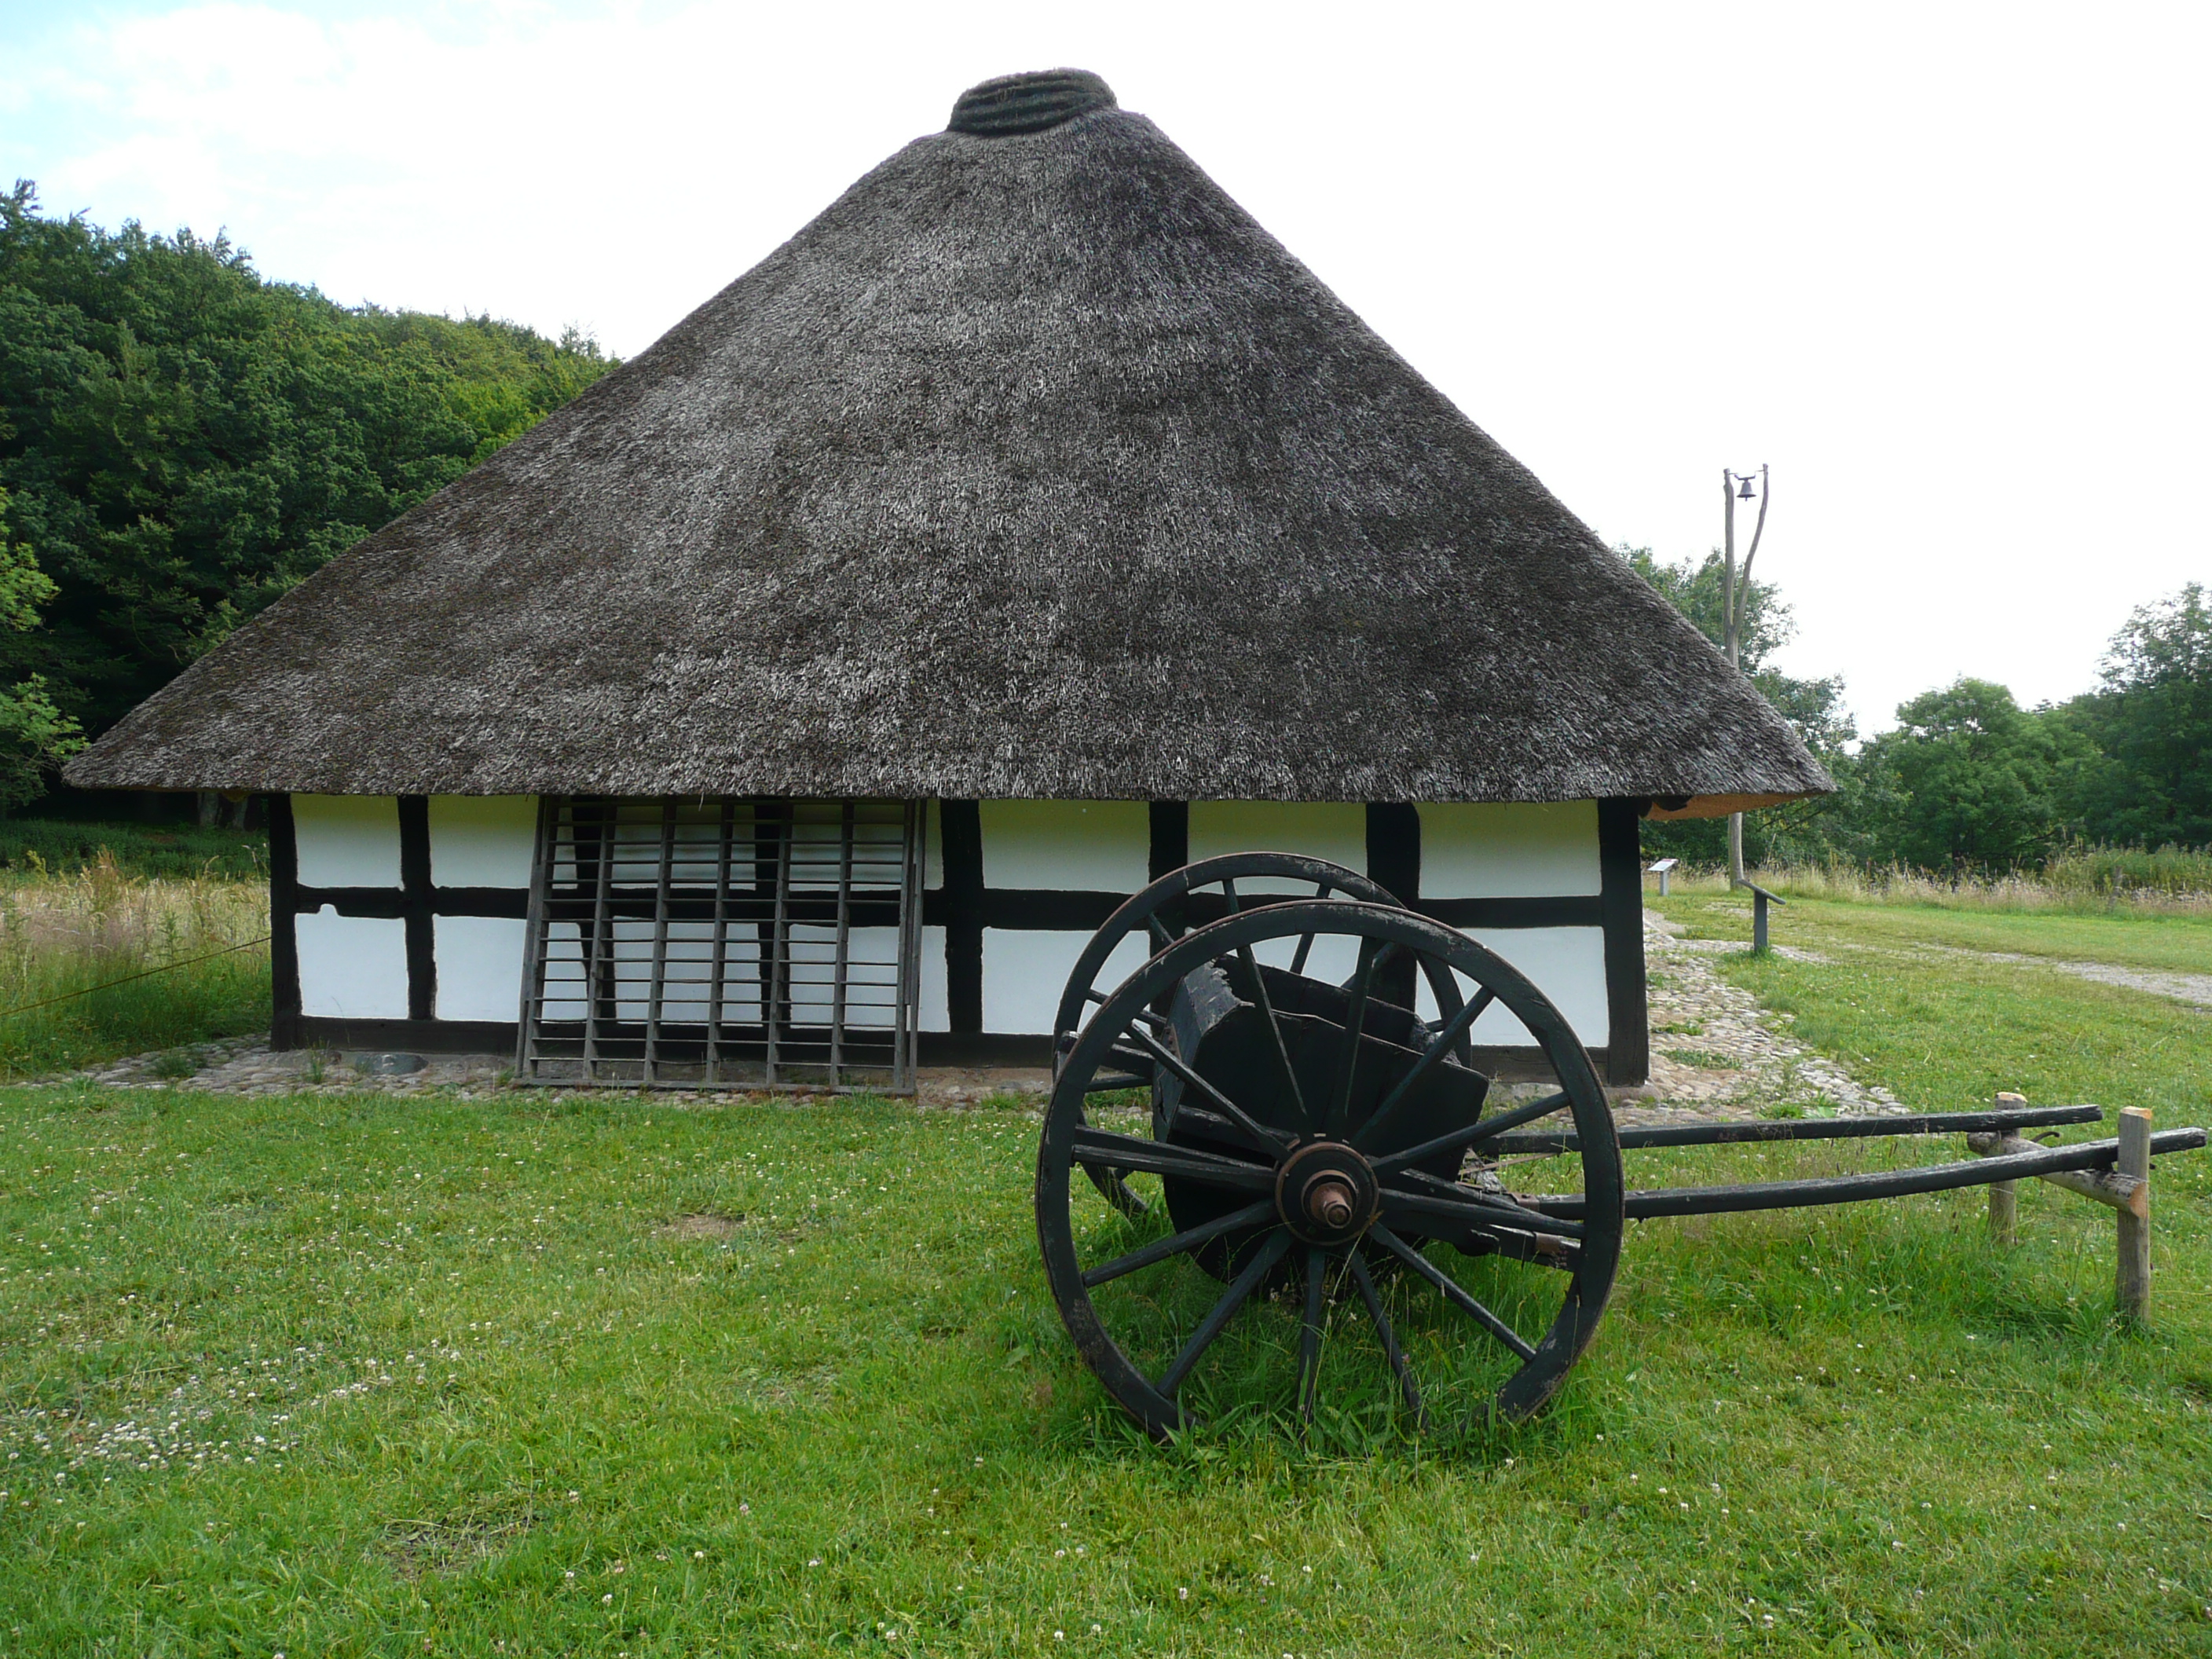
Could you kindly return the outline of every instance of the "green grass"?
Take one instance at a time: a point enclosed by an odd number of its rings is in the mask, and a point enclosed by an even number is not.
[[[2110,1214],[2036,1182],[2021,1194],[2023,1244],[2002,1256],[1986,1242],[1980,1193],[1635,1227],[1604,1333],[1545,1420],[1421,1443],[1356,1415],[1308,1449],[1264,1414],[1285,1374],[1215,1380],[1231,1420],[1163,1448],[1133,1437],[1074,1357],[1041,1282],[1030,1208],[1036,1120],[1012,1109],[933,1114],[878,1103],[690,1108],[666,1099],[211,1098],[52,1088],[0,1093],[0,1650],[9,1654],[1209,1654],[2206,1653],[2212,1639],[2212,1156],[2160,1160],[2155,1322],[2139,1334],[2112,1322]],[[2157,998],[1960,958],[1719,961],[1913,1106],[1958,1106],[2018,1085],[2035,1098],[2156,1105],[2163,1124],[2205,1121],[2212,1021]],[[1832,1144],[1631,1155],[1635,1183],[1784,1177],[1958,1154],[1955,1146]],[[1288,1315],[1262,1308],[1230,1358],[1260,1355]],[[1181,1263],[1160,1271],[1162,1299],[1204,1294]]]
[[[1776,943],[1805,942],[1808,929],[1835,942],[1894,947],[1930,944],[1981,951],[2012,952],[2066,960],[2094,961],[2153,970],[2212,974],[2212,914],[2182,915],[2123,910],[2108,916],[2036,912],[2013,913],[1944,909],[1917,905],[1841,903],[1793,897],[1784,910],[1769,912],[1772,938]],[[1698,900],[1684,901],[1696,915]],[[1747,920],[1741,931],[1748,939]],[[1672,900],[1662,908],[1673,912]]]
[[[127,1055],[267,1030],[270,1003],[266,889],[260,884],[201,874],[180,878],[137,877],[103,857],[76,871],[0,878],[0,1077],[22,1078],[88,1066]]]
[[[2036,1100],[2151,1107],[2168,1121],[2200,1121],[2212,1109],[2212,1018],[2162,997],[2011,963],[1911,953],[1913,944],[1973,940],[1969,949],[2191,971],[2212,968],[2212,918],[2141,917],[2103,922],[2042,914],[1966,915],[1816,902],[1792,905],[1773,928],[1774,941],[1830,954],[1825,965],[1745,955],[1717,957],[1722,970],[1772,1008],[1796,1015],[1793,1034],[1928,1109],[1964,1109],[2009,1088]],[[1700,896],[1671,898],[1657,907],[1701,937],[1748,940],[1749,923],[1739,902]]]
[[[267,834],[191,824],[154,824],[19,817],[0,819],[0,867],[21,874],[73,871],[96,864],[103,848],[126,873],[145,878],[182,879],[209,874],[235,878],[267,877]]]

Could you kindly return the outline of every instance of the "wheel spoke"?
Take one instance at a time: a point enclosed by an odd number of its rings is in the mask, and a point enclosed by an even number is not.
[[[1310,1128],[1313,1121],[1307,1109],[1261,969],[1249,945],[1239,947],[1238,954],[1253,982],[1258,1008],[1267,1025],[1271,1040],[1271,1048],[1277,1060],[1285,1091],[1300,1123]]]
[[[1416,1146],[1376,1159],[1373,1165],[1379,1176],[1454,1150],[1462,1150],[1527,1122],[1554,1114],[1571,1104],[1568,1096],[1562,1091],[1450,1132]]]
[[[1372,979],[1378,958],[1372,939],[1362,939],[1346,1024],[1346,1033],[1333,1097],[1328,1104],[1322,1133],[1331,1138],[1341,1137],[1349,1113]]]
[[[1249,945],[1238,947],[1239,958],[1251,977],[1255,989],[1256,1004],[1267,1026],[1273,1050],[1278,1060],[1285,1091],[1301,1125],[1310,1129],[1313,1121],[1307,1109],[1260,966]],[[1240,914],[1243,907],[1232,878],[1224,878],[1221,884],[1229,915]]]
[[[1301,935],[1298,945],[1293,955],[1289,971],[1294,975],[1302,975],[1316,935],[1310,933]],[[1323,881],[1317,883],[1314,897],[1317,899],[1325,899],[1334,889],[1331,883]]]
[[[1087,1168],[1103,1168],[1119,1173],[1146,1172],[1188,1179],[1207,1184],[1273,1193],[1274,1173],[1267,1167],[1145,1139],[1082,1127],[1074,1130],[1071,1159]]]
[[[1309,1424],[1312,1419],[1317,1388],[1325,1304],[1326,1253],[1322,1248],[1310,1248],[1306,1263],[1306,1298],[1301,1332],[1297,1398],[1300,1414]]]
[[[1261,1124],[1148,1032],[1133,1030],[1132,1033],[1144,1049],[1158,1064],[1165,1066],[1188,1086],[1201,1094],[1235,1125],[1261,1145],[1286,1150],[1294,1144],[1293,1138]]]
[[[1523,1361],[1533,1358],[1536,1351],[1515,1331],[1417,1250],[1384,1225],[1371,1226],[1369,1235],[1436,1286],[1451,1304],[1476,1322]]]
[[[1174,1396],[1192,1368],[1256,1287],[1287,1251],[1292,1240],[1287,1231],[1278,1231],[1267,1240],[1194,1332],[1158,1384],[1159,1393]]]
[[[1409,1098],[1415,1085],[1458,1042],[1495,998],[1495,991],[1485,986],[1449,1020],[1351,1141],[1355,1147],[1365,1149],[1381,1129]]]
[[[1507,1226],[1532,1233],[1541,1233],[1581,1240],[1585,1235],[1581,1223],[1554,1218],[1504,1200],[1493,1200],[1414,1171],[1409,1172],[1443,1190],[1432,1193],[1385,1187],[1380,1195],[1384,1206],[1454,1221],[1470,1227]]]
[[[1272,1199],[1263,1200],[1219,1218],[1171,1234],[1082,1273],[1082,1281],[1087,1288],[1101,1285],[1184,1251],[1190,1250],[1226,1233],[1262,1223],[1275,1212]]]
[[[1152,1079],[1139,1076],[1108,1073],[1094,1076],[1085,1086],[1085,1096],[1146,1086]]]
[[[1358,1250],[1355,1248],[1347,1257],[1350,1272],[1361,1294],[1381,1340],[1390,1366],[1399,1380],[1406,1404],[1415,1419],[1417,1425],[1425,1430],[1426,1420],[1418,1386],[1370,1273]]]
[[[1146,917],[1146,925],[1155,945],[1155,955],[1175,943],[1175,938],[1155,915]]]

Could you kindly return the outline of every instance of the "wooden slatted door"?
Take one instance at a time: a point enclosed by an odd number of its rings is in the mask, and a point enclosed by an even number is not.
[[[525,1082],[705,1088],[874,1089],[902,1093],[913,1089],[920,933],[921,808],[913,803],[718,799],[546,798],[541,806],[531,894],[517,1070]]]

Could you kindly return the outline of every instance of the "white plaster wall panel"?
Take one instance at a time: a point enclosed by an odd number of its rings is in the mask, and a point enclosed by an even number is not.
[[[1467,929],[1468,936],[1489,947],[1532,981],[1551,1000],[1585,1047],[1604,1046],[1609,1032],[1602,928],[1594,927]],[[1478,1045],[1532,1046],[1533,1040],[1521,1023],[1500,1005],[1482,1014],[1473,1029]],[[1419,986],[1417,1006],[1424,1019],[1436,1019],[1437,1006],[1425,980]]]
[[[848,1027],[889,1031],[896,1028],[899,930],[895,927],[857,927],[851,930],[848,943],[848,976],[847,1019]]]
[[[404,920],[342,916],[326,904],[319,911],[295,918],[302,1014],[317,1018],[404,1019],[409,1016],[409,986]]]
[[[1364,873],[1366,869],[1366,814],[1360,803],[1193,802],[1189,805],[1188,850],[1191,861],[1227,854],[1260,850],[1295,853],[1330,860]],[[1240,883],[1240,887],[1255,891],[1312,893],[1311,884],[1270,880]]]
[[[671,879],[675,884],[713,888],[718,878],[720,851],[720,826],[718,815],[702,819],[679,817],[672,840]],[[750,881],[750,861],[743,859],[733,845],[732,882]],[[739,837],[745,830],[741,819],[732,826]]]
[[[1425,899],[1469,897],[1526,897],[1597,895],[1601,886],[1596,803],[1583,801],[1552,804],[1507,803],[1421,805],[1421,896]]]
[[[923,884],[926,889],[935,890],[943,888],[945,879],[942,844],[941,803],[933,799],[926,804],[923,827]]]
[[[684,1024],[706,1024],[711,1013],[713,923],[677,921],[670,922],[665,952],[662,1012],[663,1020]],[[733,939],[731,944],[745,950],[747,960],[725,971],[726,1004],[731,992],[748,988],[756,971],[750,958],[757,953],[748,940]],[[757,1009],[757,1002],[747,1002],[748,1011]]]
[[[1359,939],[1344,935],[1316,934],[1304,971],[1308,976],[1341,985],[1357,971]],[[1288,970],[1300,939],[1296,935],[1261,943],[1255,947],[1255,956],[1263,963]],[[1310,896],[1310,884],[1300,890]]]
[[[983,1028],[993,1034],[1050,1035],[1069,974],[1092,935],[1087,931],[1036,931],[985,929],[983,936]],[[1109,994],[1147,959],[1142,936],[1132,936],[1122,940],[1102,967],[1097,983]]]
[[[432,796],[428,803],[432,882],[441,887],[526,888],[530,883],[538,814],[538,799],[529,796],[477,797]]]
[[[1011,800],[980,803],[984,882],[988,888],[1134,893],[1148,883],[1151,815],[1144,802]]]
[[[439,917],[434,919],[434,946],[437,980],[434,1013],[440,1019],[511,1022],[518,1018],[526,925],[521,918]]]
[[[1140,933],[1125,937],[1109,955],[1095,978],[1095,988],[1109,996],[1148,959],[1146,936]],[[1060,971],[1051,992],[1052,1017],[1056,1017],[1059,1000],[1065,989],[1067,975],[1073,970],[1075,957],[1090,940],[1091,934],[1070,935],[1079,939],[1075,951],[1067,956],[1066,967]]]
[[[927,927],[922,929],[918,992],[918,1029],[923,1031],[946,1032],[950,1026],[945,929],[941,927]]]
[[[580,925],[573,922],[552,921],[548,924],[544,949],[544,1018],[551,1021],[582,1019],[586,1012],[583,995],[584,975]]]
[[[679,1022],[706,1022],[712,991],[712,923],[679,921],[670,924],[664,974],[664,1018]],[[546,946],[545,1018],[549,1020],[580,1020],[586,1017],[584,942],[580,924],[556,921],[549,926]],[[614,922],[614,956],[618,980],[616,1016],[623,1020],[643,1020],[650,988],[653,922],[641,919]],[[748,931],[732,934],[726,945],[722,1018],[732,1023],[756,1023],[760,1018],[757,942]],[[441,997],[445,988],[441,968]]]
[[[390,796],[346,796],[295,794],[291,797],[298,857],[298,881],[311,887],[398,887],[401,884],[400,842],[396,798]]]
[[[863,927],[849,931],[847,962],[847,1025],[890,1030],[896,1020],[897,929],[886,927]],[[786,989],[794,1020],[799,1024],[827,1025],[831,1020],[836,1001],[836,927],[796,923],[791,927],[789,976]]]

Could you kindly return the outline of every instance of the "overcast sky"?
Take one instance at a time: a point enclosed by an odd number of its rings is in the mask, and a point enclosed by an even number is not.
[[[341,301],[507,316],[552,332],[573,322],[630,355],[778,244],[894,148],[942,125],[958,91],[987,75],[1066,64],[1096,70],[1162,127],[1400,350],[1607,538],[1688,556],[1718,542],[1721,469],[1773,468],[1774,502],[1759,568],[1795,605],[1801,627],[1785,666],[1844,676],[1863,726],[1886,726],[1900,700],[1963,673],[2002,680],[2030,702],[2082,690],[2129,610],[2212,573],[2203,476],[2212,449],[2210,7],[1966,6],[1204,4],[593,4],[500,0],[196,5],[0,1],[0,173],[36,179],[47,210],[232,235],[268,276],[315,284]]]

